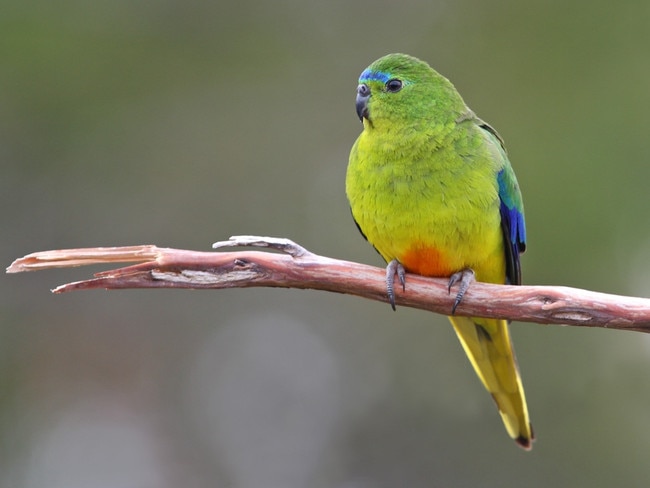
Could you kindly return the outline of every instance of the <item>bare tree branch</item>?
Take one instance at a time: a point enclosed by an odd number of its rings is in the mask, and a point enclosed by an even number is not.
[[[274,287],[325,290],[387,302],[385,270],[375,267],[316,255],[287,239],[250,236],[236,236],[227,241],[215,243],[214,248],[241,246],[264,247],[283,252],[238,251],[234,252],[200,252],[157,247],[152,245],[74,249],[37,252],[18,259],[7,269],[8,273],[80,266],[99,263],[134,262],[138,264],[95,274],[93,279],[65,284],[53,289],[54,293],[85,289],[170,288],[219,289],[223,288]],[[544,324],[558,324],[650,332],[650,299],[612,295],[573,288],[552,286],[514,286],[473,283],[456,311],[457,315],[501,318]],[[450,315],[455,295],[447,290],[447,280],[408,274],[406,292],[396,287],[396,304]]]

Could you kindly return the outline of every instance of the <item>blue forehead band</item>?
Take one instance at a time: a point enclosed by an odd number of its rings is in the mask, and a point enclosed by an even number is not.
[[[384,84],[392,78],[392,77],[389,73],[367,69],[360,75],[359,82],[362,83],[368,81],[380,81]]]

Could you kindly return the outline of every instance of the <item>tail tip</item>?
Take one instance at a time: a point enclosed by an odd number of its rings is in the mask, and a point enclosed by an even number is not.
[[[532,448],[532,444],[535,439],[533,431],[531,425],[529,435],[521,434],[516,438],[514,439],[517,444],[526,451],[530,451]]]
[[[516,443],[522,448],[527,451],[530,451],[532,448],[532,439],[522,436],[518,436],[515,440]]]

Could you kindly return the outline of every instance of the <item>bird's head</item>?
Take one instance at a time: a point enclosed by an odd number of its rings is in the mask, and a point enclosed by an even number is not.
[[[451,83],[426,63],[414,57],[403,54],[389,54],[372,63],[360,76],[356,99],[356,112],[366,128],[396,123],[418,124],[424,121],[439,123],[446,123],[442,118],[456,117],[465,110],[465,104]]]

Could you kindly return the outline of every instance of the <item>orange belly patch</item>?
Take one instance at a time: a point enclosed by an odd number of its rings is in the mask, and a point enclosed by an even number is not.
[[[454,273],[458,269],[452,269],[448,261],[439,250],[431,247],[416,247],[407,251],[399,260],[407,271],[425,276],[436,277],[447,277]]]

